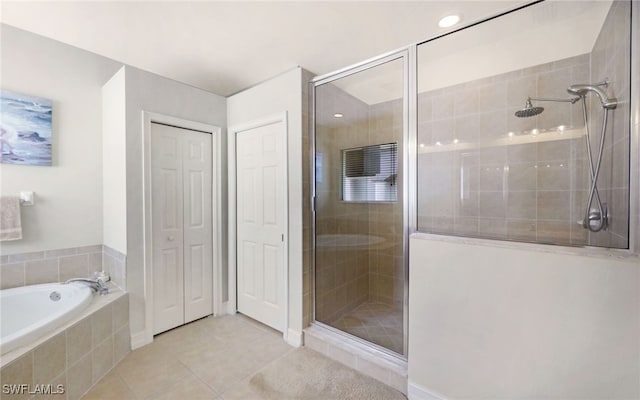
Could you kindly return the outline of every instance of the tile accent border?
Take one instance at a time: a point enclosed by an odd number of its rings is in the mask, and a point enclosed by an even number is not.
[[[111,275],[113,283],[122,289],[126,289],[126,256],[110,247],[100,245],[95,245],[42,251],[0,256],[0,289],[4,289],[44,283],[59,282],[76,277],[90,277],[94,272],[104,270]]]

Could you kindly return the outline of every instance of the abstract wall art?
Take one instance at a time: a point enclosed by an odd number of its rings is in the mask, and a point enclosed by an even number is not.
[[[52,104],[51,100],[4,90],[0,90],[0,163],[29,165],[48,166],[52,165],[52,149],[51,145],[52,127]]]

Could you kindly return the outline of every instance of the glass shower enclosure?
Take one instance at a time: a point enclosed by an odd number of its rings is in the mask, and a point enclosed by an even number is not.
[[[633,1],[536,2],[441,35],[399,51],[313,80],[314,122],[313,202],[314,322],[336,332],[356,338],[402,358],[407,356],[408,233],[440,240],[467,240],[521,247],[547,245],[572,247],[571,251],[630,250],[630,213],[635,207],[632,151],[631,20]]]
[[[406,178],[403,153],[405,149],[406,123],[405,53],[398,53],[314,82],[315,120],[315,203],[315,322],[373,345],[396,355],[406,355],[406,315],[407,273],[405,256],[406,234]]]

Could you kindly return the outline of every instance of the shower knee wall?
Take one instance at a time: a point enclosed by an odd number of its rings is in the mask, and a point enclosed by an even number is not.
[[[544,398],[636,398],[640,396],[639,370],[640,350],[636,339],[640,333],[639,284],[640,217],[638,180],[640,165],[640,49],[636,44],[632,49],[631,85],[623,79],[614,96],[631,101],[631,115],[618,116],[617,128],[609,147],[615,161],[605,162],[613,168],[631,163],[630,175],[611,173],[610,178],[632,195],[621,195],[620,199],[630,199],[630,250],[584,249],[542,245],[522,245],[486,240],[463,240],[441,236],[417,234],[411,238],[410,249],[409,399],[475,397],[480,393],[488,397],[519,398],[533,397]],[[610,75],[614,67],[612,62],[615,46],[607,46],[599,39],[590,56],[589,82],[597,82]],[[628,13],[629,2],[614,2],[600,38],[613,34],[615,15]],[[623,226],[614,227],[601,239],[604,246],[620,242],[618,236],[626,238],[627,232]],[[633,7],[633,38],[638,36],[639,9]],[[597,64],[603,61],[611,67],[608,72]],[[616,75],[618,80],[630,75],[628,71]],[[601,58],[600,52],[606,52],[611,57]],[[595,103],[589,113],[597,113]],[[625,140],[625,125],[630,126]]]

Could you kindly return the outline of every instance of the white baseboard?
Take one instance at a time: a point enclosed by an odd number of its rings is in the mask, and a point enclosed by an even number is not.
[[[131,335],[131,349],[134,350],[144,346],[153,342],[152,338],[150,342],[148,338],[146,331],[142,331]]]
[[[408,383],[408,400],[448,400],[444,396],[438,393],[423,387],[410,381]]]
[[[302,346],[303,340],[303,333],[301,332],[290,329],[288,329],[287,334],[284,339],[290,345],[295,347],[299,347]]]

